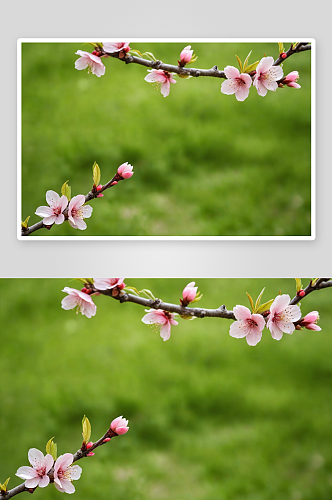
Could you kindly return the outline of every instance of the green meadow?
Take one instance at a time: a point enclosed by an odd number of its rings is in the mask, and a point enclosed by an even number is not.
[[[92,166],[95,160],[101,168],[103,185],[110,180],[122,163],[128,162],[134,166],[134,176],[105,192],[105,197],[92,200],[93,212],[85,231],[74,230],[67,223],[38,231],[31,236],[290,236],[307,236],[311,234],[311,52],[307,51],[286,59],[283,65],[284,75],[295,70],[299,71],[301,89],[284,88],[260,97],[252,86],[248,97],[243,103],[220,92],[222,80],[208,77],[184,79],[176,77],[177,83],[171,84],[170,95],[164,98],[158,89],[143,80],[147,73],[146,67],[133,64],[126,65],[113,58],[103,59],[107,72],[100,78],[74,68],[77,50],[93,51],[92,45],[80,43],[23,43],[22,49],[22,220],[31,215],[29,225],[41,220],[35,213],[38,206],[46,205],[45,194],[48,189],[59,193],[63,183],[68,180],[72,188],[72,195],[87,194],[92,186]],[[191,43],[198,60],[192,66],[207,69],[217,64],[221,70],[228,65],[237,66],[236,54],[244,61],[251,49],[250,63],[259,60],[265,55],[278,58],[278,43]],[[185,43],[131,43],[131,48],[151,52],[164,63],[176,64]]]
[[[143,307],[131,303],[122,304],[105,296],[94,297],[98,312],[92,319],[61,309],[64,286],[80,288],[80,282],[67,279],[3,279],[1,307],[0,396],[1,405],[0,420],[1,444],[0,458],[1,484],[10,476],[9,489],[23,482],[14,475],[19,466],[28,465],[27,449],[35,447],[45,452],[45,444],[52,436],[58,445],[58,454],[75,451],[82,445],[81,420],[85,414],[92,424],[92,441],[96,440],[104,434],[113,418],[122,415],[129,420],[130,431],[97,450],[95,456],[79,461],[83,471],[80,481],[74,481],[76,499],[132,500],[330,500],[332,484],[331,416],[332,334],[331,289],[312,293],[301,304],[302,315],[314,310],[320,311],[320,332],[301,330],[276,342],[265,328],[261,342],[255,347],[249,347],[244,339],[234,339],[229,336],[230,321],[212,318],[189,321],[179,319],[179,325],[173,326],[170,340],[164,343],[158,333],[140,321],[145,312]],[[204,295],[198,306],[212,308],[225,304],[229,310],[237,304],[248,305],[246,291],[255,299],[265,285],[264,300],[272,299],[280,292],[295,295],[295,281],[291,279],[196,279],[196,284]],[[191,279],[126,279],[126,285],[151,289],[156,296],[166,301],[177,303],[184,287]],[[63,495],[51,485],[34,492],[34,499],[52,500]]]

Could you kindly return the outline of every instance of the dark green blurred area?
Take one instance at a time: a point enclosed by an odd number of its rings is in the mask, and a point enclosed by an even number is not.
[[[331,421],[332,409],[331,386],[332,369],[331,288],[313,293],[302,302],[302,315],[314,310],[320,311],[322,332],[298,331],[276,342],[265,328],[262,340],[256,347],[249,347],[244,339],[234,339],[229,336],[230,321],[210,318],[191,321],[179,320],[179,326],[173,326],[170,340],[164,343],[158,334],[141,322],[145,309],[135,304],[121,304],[104,296],[94,297],[98,314],[91,319],[60,309],[64,286],[80,288],[80,282],[67,279],[2,279],[1,322],[2,337],[0,358],[1,374],[0,390],[1,472],[0,483],[10,476],[10,489],[22,481],[14,476],[18,466],[27,465],[28,448],[35,447],[45,452],[46,442],[54,435],[59,454],[76,451],[81,445],[81,419],[86,414],[92,425],[92,441],[102,436],[113,418],[122,415],[129,419],[130,431],[96,451],[96,456],[79,461],[83,471],[81,479],[75,483],[77,499],[152,500],[278,500],[283,499],[330,500],[332,479]],[[264,300],[272,299],[280,292],[295,295],[295,281],[290,279],[196,279],[196,284],[204,295],[198,306],[214,309],[224,303],[229,310],[237,304],[248,305],[246,291],[255,299],[265,285]],[[166,301],[177,303],[184,287],[192,279],[126,279],[126,285],[151,289],[156,296]],[[52,486],[34,492],[34,497],[46,500],[60,498],[61,494]]]
[[[112,178],[119,165],[127,161],[134,166],[134,176],[105,192],[104,198],[92,200],[93,212],[85,231],[73,230],[68,223],[37,232],[33,235],[108,236],[306,236],[310,235],[311,173],[311,104],[310,51],[296,54],[283,63],[284,75],[295,70],[299,71],[301,89],[284,88],[260,98],[253,86],[245,102],[238,102],[235,97],[221,94],[221,80],[214,78],[193,78],[186,80],[176,77],[177,83],[171,85],[170,94],[167,98],[145,81],[146,68],[133,64],[126,65],[112,58],[104,59],[106,74],[100,78],[74,68],[77,49],[93,51],[89,44],[51,43],[23,43],[22,48],[22,92],[23,98],[22,131],[22,221],[30,214],[30,225],[41,219],[34,214],[38,206],[46,205],[45,194],[48,189],[59,193],[63,183],[69,179],[73,195],[88,193],[92,186],[92,166],[95,160],[101,168],[103,185]],[[250,63],[260,59],[265,55],[278,56],[278,43],[255,44],[233,43],[193,43],[192,47],[198,59],[193,66],[202,68],[237,66],[235,54],[244,60],[251,49]],[[165,62],[175,65],[184,43],[132,43],[131,48],[151,52]]]

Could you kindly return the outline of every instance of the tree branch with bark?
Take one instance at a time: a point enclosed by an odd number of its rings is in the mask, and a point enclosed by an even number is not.
[[[175,317],[183,319],[206,318],[210,317],[234,320],[230,327],[230,336],[237,338],[246,337],[247,343],[252,346],[257,344],[262,339],[262,332],[265,327],[269,330],[273,339],[280,340],[284,333],[292,334],[296,330],[304,328],[311,330],[318,330],[322,329],[316,324],[320,316],[316,310],[302,316],[299,302],[312,292],[332,287],[332,282],[330,278],[319,278],[311,280],[304,289],[300,279],[296,279],[296,295],[292,298],[286,294],[280,294],[264,303],[261,303],[264,288],[255,302],[247,292],[247,295],[252,310],[242,305],[237,305],[229,311],[224,304],[215,309],[188,307],[188,305],[201,300],[202,295],[193,281],[184,288],[179,304],[172,304],[155,297],[149,289],[138,290],[131,286],[126,286],[123,278],[96,278],[92,279],[81,279],[84,285],[81,290],[65,287],[62,291],[68,294],[62,301],[62,309],[75,309],[90,318],[96,314],[97,308],[91,296],[105,295],[122,303],[130,302],[150,309],[146,310],[147,314],[142,319],[143,323],[152,325],[160,334],[164,341],[170,339],[171,325],[179,325]]]

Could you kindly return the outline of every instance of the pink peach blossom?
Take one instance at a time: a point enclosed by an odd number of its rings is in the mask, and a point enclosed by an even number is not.
[[[71,226],[76,229],[84,230],[87,226],[83,219],[91,216],[93,208],[89,205],[84,205],[85,201],[85,195],[78,195],[73,197],[69,203],[68,212],[68,219]]]
[[[70,453],[66,453],[63,455],[59,456],[55,463],[54,468],[54,483],[56,488],[61,492],[65,492],[70,494],[75,492],[75,488],[72,484],[72,480],[77,480],[81,477],[82,468],[77,465],[72,465],[73,459],[73,455]]]
[[[180,54],[180,65],[184,66],[185,65],[189,63],[190,63],[191,60],[193,55],[193,50],[189,50],[191,49],[191,46],[188,46],[184,48]]]
[[[277,81],[283,77],[283,69],[279,66],[273,66],[274,61],[273,57],[263,57],[256,68],[256,72],[253,84],[256,88],[259,95],[264,97],[267,93],[267,90],[274,91],[279,87]]]
[[[182,305],[186,306],[195,299],[198,287],[195,287],[195,282],[191,282],[185,287],[182,294],[183,296]]]
[[[97,290],[103,290],[112,289],[116,287],[120,288],[121,289],[125,288],[124,277],[123,279],[119,278],[94,278],[93,281],[94,281],[94,285]]]
[[[237,321],[233,322],[230,327],[230,336],[237,338],[241,338],[246,337],[247,344],[251,346],[254,346],[261,340],[262,336],[262,331],[265,325],[265,320],[261,314],[251,314],[250,310],[246,306],[238,305],[233,308],[233,312]]]
[[[301,322],[300,325],[310,330],[320,331],[322,329],[316,323],[319,319],[319,313],[316,311],[312,311],[305,316]]]
[[[75,68],[78,70],[82,70],[88,68],[88,71],[95,75],[99,77],[105,74],[105,67],[100,58],[100,57],[85,51],[79,50],[75,53],[81,57],[75,61]]]
[[[156,86],[161,89],[160,90],[163,96],[165,97],[169,95],[170,89],[170,83],[176,83],[176,80],[171,77],[175,74],[163,70],[159,70],[151,69],[153,70],[148,70],[149,74],[145,77],[145,81],[149,82],[150,83],[156,83]]]
[[[267,328],[270,330],[272,338],[279,340],[281,339],[284,333],[292,334],[295,329],[294,321],[295,322],[301,318],[301,313],[300,308],[296,305],[289,305],[290,300],[290,296],[286,294],[283,295],[278,295],[274,300],[270,308],[270,313],[267,324]]]
[[[134,173],[132,170],[133,170],[133,166],[126,162],[127,163],[123,163],[117,170],[117,173],[124,179],[130,178]]]
[[[122,49],[124,52],[128,52],[130,51],[129,42],[107,42],[103,43],[103,48],[105,52],[109,53],[113,53],[120,52]]]
[[[128,420],[127,420],[121,416],[119,417],[118,417],[112,421],[110,427],[112,431],[119,435],[122,435],[128,432],[129,428],[128,424]]]
[[[300,85],[296,83],[299,77],[299,73],[297,71],[293,71],[286,76],[282,83],[290,87],[297,88],[297,89],[302,87]]]
[[[50,190],[46,192],[46,200],[49,206],[42,206],[38,207],[35,213],[39,216],[43,217],[43,224],[47,225],[58,224],[56,225],[63,223],[65,219],[63,212],[66,207],[67,207],[68,201],[67,197],[63,195],[61,197],[54,191]]]
[[[72,309],[76,307],[76,313],[80,312],[88,318],[90,318],[96,314],[96,308],[97,308],[92,299],[91,296],[79,290],[73,288],[65,287],[62,291],[68,294],[61,302],[63,309],[68,310]]]
[[[145,311],[149,312],[142,319],[142,323],[153,325],[160,334],[164,341],[168,340],[170,337],[171,325],[176,325],[179,323],[174,319],[174,315],[166,311],[160,310],[151,309]]]
[[[235,94],[236,99],[239,101],[243,101],[247,98],[249,94],[249,90],[252,83],[252,80],[249,74],[240,73],[238,69],[232,66],[228,66],[224,68],[224,70],[227,80],[224,81],[221,86],[221,92],[225,94],[230,95]]]
[[[48,473],[52,467],[54,462],[53,458],[49,453],[44,457],[42,452],[35,448],[31,448],[28,453],[28,458],[30,463],[33,467],[25,466],[21,467],[17,470],[16,475],[22,479],[25,479],[25,488],[46,487],[49,483],[50,479]]]

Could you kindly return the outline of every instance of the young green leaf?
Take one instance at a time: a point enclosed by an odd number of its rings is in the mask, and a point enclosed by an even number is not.
[[[256,312],[260,305],[260,301],[262,296],[265,289],[265,287],[264,287],[258,297],[255,304],[255,312]]]
[[[296,282],[296,290],[297,292],[303,289],[303,286],[300,278],[295,278]]]
[[[283,44],[284,43],[279,43],[278,41],[279,53],[280,54],[281,54],[285,52],[286,52],[284,47]]]
[[[242,64],[240,58],[236,55],[237,60],[239,64],[240,69],[240,73],[242,73]]]
[[[135,287],[127,286],[123,289],[123,292],[132,294],[136,296],[139,296],[139,292],[138,291]]]
[[[257,67],[260,61],[256,61],[256,62],[249,65],[244,72],[249,74],[251,72],[255,70],[256,70]]]
[[[71,197],[71,187],[69,186],[68,185],[69,180],[68,180],[62,185],[61,190],[61,194],[67,197],[68,201],[70,201]]]
[[[252,297],[246,292],[248,298],[251,306],[252,311],[254,314],[254,305]]]
[[[100,184],[100,180],[101,174],[100,168],[96,162],[95,161],[92,168],[93,170],[93,181],[95,186],[97,186]]]
[[[83,441],[84,443],[88,443],[90,439],[91,433],[91,425],[87,417],[85,416],[84,415],[82,422],[83,434],[82,432],[83,437]]]
[[[153,294],[150,290],[146,289],[141,289],[143,290],[139,291],[139,294],[142,295],[142,294],[146,296],[147,298],[152,300],[156,300],[155,296]]]
[[[244,62],[243,67],[243,72],[245,72],[248,65],[248,61],[252,51],[250,51],[247,57]]]
[[[57,458],[57,444],[53,442],[54,437],[53,437],[47,442],[46,449],[46,453],[51,455],[53,458],[55,462]]]
[[[194,303],[200,300],[201,300],[201,299],[203,296],[204,295],[199,292],[197,292],[195,298],[191,303]]]
[[[0,482],[0,492],[3,491],[3,492],[7,492],[7,486],[10,479],[10,476],[2,485]]]
[[[30,218],[30,216],[28,216],[23,223],[22,221],[21,224],[22,228],[23,228],[27,229],[28,227],[28,222]]]
[[[156,57],[152,54],[154,53],[148,52],[146,52],[141,55],[146,56],[147,56],[147,58],[153,61],[157,61]]]
[[[271,300],[259,306],[257,310],[256,311],[257,314],[262,314],[264,312],[268,311],[274,300],[275,299],[271,299]]]

